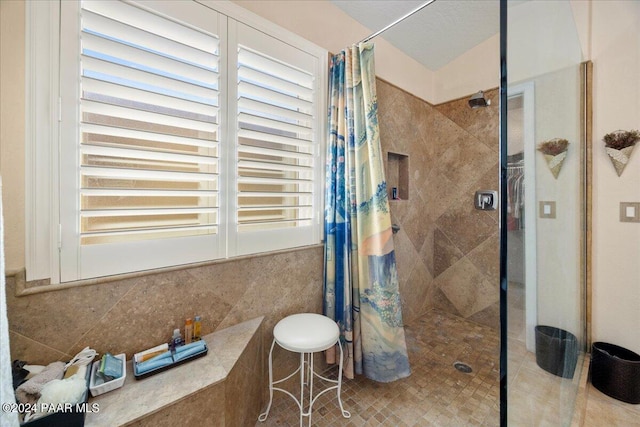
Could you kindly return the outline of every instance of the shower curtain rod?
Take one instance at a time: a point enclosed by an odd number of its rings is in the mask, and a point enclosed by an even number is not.
[[[436,1],[437,0],[428,0],[428,1],[388,25],[380,30],[361,40],[358,44],[366,42],[376,37],[414,14]]]

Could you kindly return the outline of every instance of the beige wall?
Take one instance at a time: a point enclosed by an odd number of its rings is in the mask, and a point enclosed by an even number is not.
[[[568,1],[531,0],[527,2],[518,3],[508,8],[508,25],[509,25],[507,62],[509,83],[526,81],[532,78],[577,65],[583,60],[581,44],[578,35],[571,6]]]
[[[308,0],[302,1],[280,0],[263,1],[259,0],[232,0],[237,4],[309,40],[331,52],[336,53],[368,36],[379,29],[368,29],[348,15],[328,0]],[[434,73],[417,62],[381,38],[376,38],[376,74],[380,77],[424,100],[432,102],[434,98],[433,87]]]
[[[500,83],[500,70],[499,65],[500,59],[499,34],[496,34],[458,57],[435,72],[433,104],[438,104],[469,95],[478,91],[498,87]]]
[[[4,210],[5,268],[9,272],[24,268],[25,238],[24,186],[25,172],[24,168],[25,162],[24,152],[25,130],[24,116],[25,110],[25,52],[24,5],[22,1],[2,0],[0,4],[0,172],[3,186],[2,193]]]
[[[592,58],[594,66],[594,86],[593,171],[594,175],[593,204],[593,339],[610,342],[640,353],[640,223],[620,223],[619,218],[619,203],[625,201],[640,202],[640,147],[637,146],[622,176],[618,177],[604,149],[602,138],[605,134],[620,129],[640,129],[640,1],[594,1],[592,7]]]

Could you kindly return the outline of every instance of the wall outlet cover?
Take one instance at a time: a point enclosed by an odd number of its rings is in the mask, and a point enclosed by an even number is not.
[[[539,217],[541,218],[556,219],[556,201],[539,201]]]
[[[625,222],[640,223],[640,202],[620,202],[620,221]]]

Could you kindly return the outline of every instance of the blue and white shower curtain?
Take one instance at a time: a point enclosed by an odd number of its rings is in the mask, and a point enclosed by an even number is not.
[[[349,48],[332,57],[330,67],[329,135],[326,162],[324,314],[337,322],[341,330],[341,339],[346,348],[345,376],[352,379],[356,373],[381,382],[389,382],[411,375],[405,341],[389,207],[378,126],[373,44],[362,44]],[[333,354],[329,352],[327,361],[332,362]]]

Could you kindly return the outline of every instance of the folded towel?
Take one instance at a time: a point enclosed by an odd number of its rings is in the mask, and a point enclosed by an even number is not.
[[[136,373],[139,375],[161,367],[167,366],[173,364],[173,360],[170,356],[165,358],[151,360],[135,364]]]
[[[65,363],[61,362],[53,362],[46,366],[44,370],[19,386],[16,390],[16,398],[21,403],[28,403],[32,404],[37,402],[40,396],[40,393],[45,384],[53,380],[63,378]]]
[[[200,341],[193,343],[197,345],[190,346],[189,348],[182,349],[179,353],[176,349],[176,354],[174,355],[174,359],[176,362],[192,356],[205,350],[205,345],[204,341]]]

